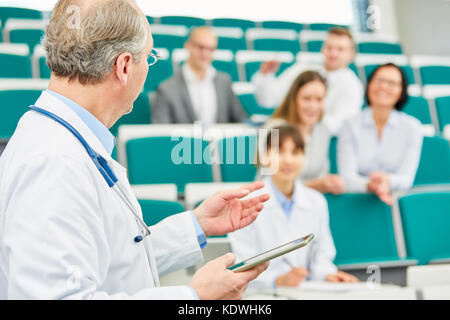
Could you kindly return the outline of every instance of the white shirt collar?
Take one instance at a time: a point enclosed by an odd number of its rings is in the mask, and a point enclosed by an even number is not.
[[[375,122],[373,118],[373,113],[372,108],[369,106],[364,109],[362,115],[363,117],[363,121],[366,126],[370,126],[374,127],[375,126]],[[386,124],[388,126],[395,127],[399,122],[400,112],[394,109],[393,109],[390,114],[388,120]]]
[[[205,79],[201,80],[188,64],[186,61],[182,67],[183,76],[184,76],[186,81],[188,82],[192,82],[196,81],[197,82],[208,81],[212,81],[214,77],[216,74],[216,70],[210,65],[207,70],[205,75]]]

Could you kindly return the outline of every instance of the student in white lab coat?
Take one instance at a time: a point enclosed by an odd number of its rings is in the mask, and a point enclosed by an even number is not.
[[[260,192],[266,192],[272,196],[254,223],[229,235],[233,251],[239,261],[245,259],[311,233],[315,236],[314,240],[307,246],[272,260],[267,270],[257,279],[250,283],[251,287],[263,288],[278,286],[298,286],[304,279],[315,280],[323,280],[333,282],[354,282],[358,280],[351,275],[338,270],[333,261],[336,253],[329,227],[329,221],[327,203],[322,194],[303,185],[297,178],[303,162],[303,141],[299,132],[292,126],[287,125],[274,128],[279,130],[279,146],[271,146],[271,132],[267,138],[267,152],[260,161],[273,169],[274,174],[264,179],[265,187]]]
[[[159,276],[200,262],[202,258],[201,250],[209,235],[228,233],[245,226],[254,220],[268,196],[239,200],[250,192],[262,187],[262,183],[251,184],[239,189],[220,192],[205,201],[195,210],[170,217],[151,227],[150,234],[142,220],[142,212],[129,184],[125,169],[110,157],[115,141],[108,129],[124,114],[130,111],[133,103],[142,89],[149,67],[148,56],[153,64],[157,60],[152,53],[153,43],[148,23],[145,16],[131,0],[98,1],[76,1],[79,10],[74,10],[73,1],[60,1],[55,5],[44,42],[49,66],[52,72],[48,90],[44,91],[33,108],[22,117],[14,134],[0,159],[0,299],[239,299],[248,284],[268,266],[255,267],[247,272],[235,273],[226,268],[233,263],[234,255],[228,254],[208,263],[197,272],[188,286],[159,287]],[[113,189],[109,183],[115,180],[106,169],[106,162],[118,179]],[[69,129],[75,129],[85,140],[79,139]]]

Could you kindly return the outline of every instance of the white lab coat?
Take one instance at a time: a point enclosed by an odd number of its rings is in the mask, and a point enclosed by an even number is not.
[[[193,293],[187,286],[159,288],[158,276],[197,263],[203,259],[190,213],[183,213],[166,219],[151,228],[152,234],[139,243],[134,243],[134,237],[139,234],[140,229],[128,207],[108,186],[79,141],[62,125],[38,113],[30,111],[24,115],[0,160],[0,299],[174,299],[194,299]],[[141,214],[141,210],[129,184],[125,168],[111,158],[97,138],[77,115],[60,100],[48,93],[43,92],[36,105],[53,113],[64,119],[79,131],[93,149],[99,153],[109,162],[132,203]]]
[[[337,269],[333,262],[336,252],[329,227],[329,220],[327,203],[322,194],[305,186],[298,180],[295,185],[294,202],[289,221],[275,197],[269,178],[265,178],[265,186],[259,193],[268,193],[271,197],[265,205],[256,220],[250,225],[228,235],[233,251],[236,256],[236,261],[241,261],[278,246],[314,232],[314,239],[309,245],[277,258],[271,260],[268,269],[256,279],[250,283],[249,287],[258,288],[266,288],[273,287],[277,277],[290,271],[291,267],[282,258],[287,259],[292,266],[299,267],[305,267],[310,271],[309,280],[324,280],[326,275],[336,273]]]

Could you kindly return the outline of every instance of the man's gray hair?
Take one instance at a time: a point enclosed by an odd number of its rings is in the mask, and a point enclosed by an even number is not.
[[[60,0],[55,6],[47,28],[43,43],[47,56],[47,63],[52,73],[59,77],[66,77],[70,80],[76,79],[83,84],[96,84],[102,82],[111,72],[117,56],[125,52],[129,52],[137,62],[147,43],[148,35],[145,18],[129,0],[106,0],[91,4],[86,9],[81,6],[82,2],[74,0]]]

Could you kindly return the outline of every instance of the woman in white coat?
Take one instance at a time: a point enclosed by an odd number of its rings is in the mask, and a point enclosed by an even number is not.
[[[254,223],[228,235],[237,260],[243,260],[273,248],[311,233],[316,237],[308,246],[272,260],[267,270],[257,279],[250,283],[253,287],[298,286],[304,279],[334,281],[357,281],[356,277],[337,270],[333,262],[336,253],[329,227],[329,221],[327,203],[322,194],[304,185],[300,180],[296,179],[302,167],[303,161],[303,141],[299,132],[293,126],[286,125],[272,128],[279,131],[279,144],[277,153],[275,146],[271,146],[271,133],[267,138],[267,152],[261,161],[264,165],[270,166],[274,175],[264,178],[265,186],[260,192],[271,194],[271,198],[267,203]]]

